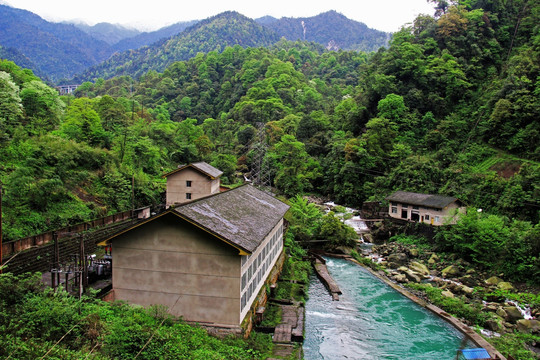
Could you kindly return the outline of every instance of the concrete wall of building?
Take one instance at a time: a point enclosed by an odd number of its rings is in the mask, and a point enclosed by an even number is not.
[[[437,226],[448,224],[455,224],[457,220],[455,215],[457,211],[461,212],[465,211],[463,207],[460,208],[456,202],[450,204],[446,207],[442,209],[429,208],[421,206],[416,206],[409,204],[405,204],[393,202],[390,202],[388,210],[390,217],[406,220],[420,222]],[[406,215],[404,218],[405,213],[406,211]]]
[[[174,204],[189,202],[190,201],[219,192],[220,180],[219,178],[214,180],[198,171],[188,167],[167,177],[166,202],[167,207]],[[191,194],[190,200],[186,194]],[[191,186],[187,186],[189,181]]]
[[[131,303],[146,306],[154,304],[162,304],[168,307],[170,313],[190,321],[239,326],[240,308],[240,282],[241,260],[237,250],[194,226],[180,219],[175,219],[173,214],[167,214],[162,217],[124,234],[113,240],[113,284],[115,299],[127,301]]]

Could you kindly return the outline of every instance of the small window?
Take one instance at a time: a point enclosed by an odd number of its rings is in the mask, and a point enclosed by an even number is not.
[[[391,211],[393,214],[397,214],[398,210],[397,212],[397,207],[393,206],[391,209]]]
[[[413,206],[414,211],[415,210],[419,210],[419,206]]]
[[[439,216],[435,216],[434,219],[434,220],[437,224],[439,221]]]
[[[402,204],[402,208],[407,209],[408,207],[408,205],[406,204]]]
[[[186,193],[186,199],[189,199],[187,200],[192,199],[192,194],[190,193]]]
[[[192,185],[192,181],[191,180],[187,180],[186,183],[186,187],[191,187]]]
[[[428,214],[425,215],[425,220],[430,220],[430,215]]]

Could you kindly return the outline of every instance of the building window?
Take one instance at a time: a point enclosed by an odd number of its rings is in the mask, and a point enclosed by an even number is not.
[[[186,193],[186,199],[190,200],[192,198],[192,194],[190,193]]]
[[[393,206],[392,205],[391,211],[393,214],[397,214],[398,210],[397,212],[397,207]]]
[[[414,211],[415,210],[419,210],[419,206],[413,206]]]
[[[403,208],[407,209],[408,207],[408,205],[406,204],[402,204],[402,208]]]
[[[439,222],[439,216],[435,216],[434,218],[434,222],[437,223]]]
[[[192,181],[191,180],[187,180],[186,183],[186,187],[191,187],[192,185]]]
[[[241,289],[244,289],[246,287],[247,281],[246,277],[246,273],[245,272],[242,276],[241,281]]]
[[[425,215],[425,220],[429,221],[430,219],[430,215],[428,214]]]

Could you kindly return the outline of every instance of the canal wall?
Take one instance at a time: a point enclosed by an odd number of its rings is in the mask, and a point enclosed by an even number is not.
[[[359,262],[350,256],[346,255],[325,254],[333,257],[345,259],[363,267],[373,275],[406,297],[435,314],[449,323],[461,332],[479,347],[486,349],[490,355],[492,359],[499,360],[508,360],[500,352],[480,335],[468,326],[459,320],[438,307],[429,303],[413,294],[392,281],[385,276],[384,272],[377,272]]]

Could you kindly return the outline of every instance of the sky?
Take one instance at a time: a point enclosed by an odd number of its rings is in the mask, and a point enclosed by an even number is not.
[[[390,32],[394,32],[400,29],[402,25],[412,22],[418,14],[433,14],[433,5],[426,0],[295,0],[272,0],[268,1],[246,0],[206,0],[202,1],[154,0],[0,0],[1,3],[33,12],[49,21],[77,21],[93,25],[100,22],[106,22],[125,25],[143,30],[154,30],[180,21],[201,20],[218,14],[224,11],[233,10],[253,19],[267,15],[278,18],[285,17],[310,17],[333,9],[351,19],[362,22],[374,29]]]

